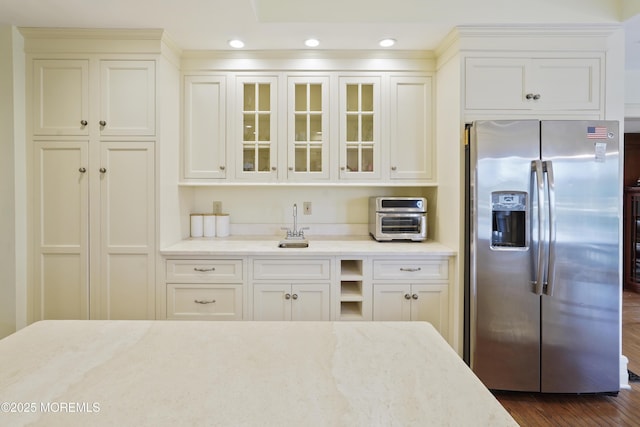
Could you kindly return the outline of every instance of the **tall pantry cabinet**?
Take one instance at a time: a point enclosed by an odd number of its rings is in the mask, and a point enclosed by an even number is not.
[[[30,268],[34,319],[155,319],[156,185],[156,144],[158,137],[156,126],[156,89],[157,55],[117,53],[126,43],[103,39],[95,35],[95,47],[86,48],[77,38],[56,32],[53,37],[63,39],[57,44],[42,42],[49,30],[23,30],[27,59],[27,122],[29,137],[30,214],[33,227]]]

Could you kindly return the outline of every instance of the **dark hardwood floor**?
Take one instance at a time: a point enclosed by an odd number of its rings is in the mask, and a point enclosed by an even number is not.
[[[628,382],[632,389],[623,389],[615,396],[591,395],[547,395],[528,393],[495,393],[496,397],[521,426],[565,426],[569,427],[580,426],[640,426],[640,382]],[[640,294],[624,290],[623,301],[622,352],[629,360],[628,369],[640,375]]]

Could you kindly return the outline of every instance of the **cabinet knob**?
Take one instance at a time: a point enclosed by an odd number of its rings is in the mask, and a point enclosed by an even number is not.
[[[418,295],[414,293],[414,294],[411,295],[412,299],[416,300],[420,297]]]
[[[291,166],[289,166],[288,169],[289,171],[293,171],[293,167]]]
[[[79,170],[80,173],[84,173],[86,172],[86,168],[84,167],[80,167]]]
[[[287,293],[285,295],[285,299],[288,300],[292,299],[291,298],[291,294]]]
[[[100,173],[106,173],[106,168],[102,167],[99,169]]]
[[[99,124],[101,127],[105,127],[106,125],[106,121],[102,120],[100,122],[99,120]]]
[[[347,168],[345,166],[341,166],[340,169],[341,170],[343,171]]]
[[[87,126],[88,122],[85,120],[81,120],[81,122],[80,122],[83,127],[86,126]]]
[[[533,94],[533,99],[536,100],[540,99],[541,97],[541,95],[539,94],[535,94],[534,96]]]
[[[525,98],[528,100],[532,99],[533,98],[533,94],[531,93],[527,93],[529,94],[526,94]]]
[[[277,170],[276,166],[272,166],[271,169],[272,171],[276,171]]]
[[[392,166],[391,169],[392,171],[396,171],[397,169],[397,167],[396,166]]]
[[[292,299],[296,300],[298,299],[298,295],[297,294],[293,294],[292,297]]]
[[[225,169],[225,166],[222,165],[218,168],[222,171],[226,170]]]
[[[411,299],[411,295],[409,294],[405,294],[404,297],[406,300],[410,300]]]

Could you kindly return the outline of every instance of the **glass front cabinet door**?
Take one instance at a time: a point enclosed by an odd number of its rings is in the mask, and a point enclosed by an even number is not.
[[[381,139],[380,124],[380,77],[340,77],[340,179],[380,179],[380,143]]]
[[[329,175],[328,163],[329,159],[328,104],[328,77],[299,77],[289,77],[288,84],[288,104],[289,108],[288,125],[287,170],[287,179],[291,181],[301,180],[306,181],[320,179],[328,179]]]
[[[240,109],[239,124],[235,127],[240,136],[236,140],[236,177],[258,181],[267,181],[277,179],[277,109],[277,77],[249,76],[242,76],[237,78],[237,104]]]

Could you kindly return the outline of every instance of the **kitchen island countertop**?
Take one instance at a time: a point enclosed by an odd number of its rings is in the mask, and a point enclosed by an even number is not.
[[[3,404],[0,421],[3,425],[90,426],[112,425],[149,426],[213,425],[220,426],[471,426],[517,426],[514,420],[428,322],[284,322],[120,321],[80,320],[37,322],[1,340],[0,400]]]
[[[389,256],[398,255],[407,256],[412,255],[451,256],[457,254],[454,250],[442,244],[433,241],[417,242],[394,241],[390,242],[378,242],[368,236],[309,236],[309,248],[278,248],[278,242],[282,239],[278,236],[233,236],[224,238],[192,238],[186,239],[164,248],[160,251],[163,256],[207,255],[212,256],[220,255],[251,256],[269,256],[277,254],[292,256],[327,256],[354,255],[363,256],[382,255]]]

